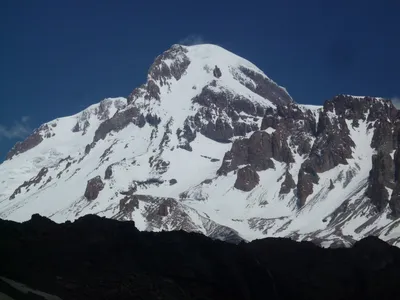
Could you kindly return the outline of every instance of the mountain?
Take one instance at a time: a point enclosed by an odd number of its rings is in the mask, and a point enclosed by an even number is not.
[[[296,242],[289,239],[269,238],[236,245],[211,239],[199,234],[180,231],[159,233],[138,231],[132,222],[122,222],[91,215],[86,215],[73,222],[58,224],[34,214],[29,221],[22,223],[0,220],[0,298],[21,300],[118,299],[144,299],[149,300],[168,299],[205,299],[257,300],[266,299],[276,300],[293,299],[299,300],[340,299],[398,299],[398,282],[400,266],[400,248],[389,245],[375,237],[369,237],[357,242],[350,248],[324,249],[309,242]]]
[[[95,214],[119,220],[134,220],[138,229],[143,231],[180,230],[202,233],[213,238],[237,243],[272,236],[312,241],[323,246],[348,246],[365,236],[374,235],[394,245],[400,245],[400,158],[399,143],[400,131],[399,112],[390,101],[380,98],[339,95],[319,106],[297,104],[283,87],[279,86],[252,63],[218,46],[206,45],[187,46],[175,45],[155,59],[149,70],[146,82],[125,98],[106,99],[73,116],[56,119],[39,127],[24,141],[16,144],[7,155],[7,160],[0,165],[0,218],[25,222],[36,212],[58,222],[75,219],[86,214]]]

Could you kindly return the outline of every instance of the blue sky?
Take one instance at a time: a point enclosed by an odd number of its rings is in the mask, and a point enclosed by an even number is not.
[[[318,0],[240,1],[128,1],[76,0],[62,1],[40,0],[2,0],[0,4],[0,81],[0,158],[4,156],[16,141],[25,137],[31,129],[58,117],[73,114],[106,97],[125,96],[145,80],[147,71],[155,57],[175,43],[206,42],[220,45],[253,62],[275,81],[286,87],[294,99],[300,103],[320,104],[338,93],[390,97],[400,96],[400,38],[400,0],[365,1],[351,0],[322,1]]]

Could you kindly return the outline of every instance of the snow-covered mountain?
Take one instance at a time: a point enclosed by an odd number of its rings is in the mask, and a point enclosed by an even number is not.
[[[126,98],[106,99],[73,116],[56,119],[43,125],[24,141],[15,145],[0,167],[0,218],[22,221],[30,219],[32,213],[39,213],[58,222],[75,219],[89,213],[122,220],[134,220],[140,230],[176,230],[197,231],[212,237],[236,242],[242,239],[251,240],[268,236],[290,237],[297,240],[308,239],[327,246],[339,243],[347,245],[367,235],[375,235],[391,243],[400,245],[400,130],[399,113],[390,101],[379,98],[340,95],[320,106],[300,105],[295,103],[284,87],[279,86],[252,63],[216,45],[174,46],[155,59],[149,70],[146,83],[136,89]]]

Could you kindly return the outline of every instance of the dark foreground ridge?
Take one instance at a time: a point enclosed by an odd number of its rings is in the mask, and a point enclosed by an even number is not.
[[[60,297],[47,299],[160,299],[219,299],[223,300],[290,299],[397,299],[400,274],[400,249],[389,245],[377,238],[369,237],[358,242],[350,249],[323,249],[309,242],[297,242],[286,239],[269,238],[236,245],[213,240],[200,234],[181,232],[139,232],[132,222],[123,222],[87,215],[72,223],[58,224],[38,215],[33,215],[31,220],[23,223],[0,220],[0,299],[3,293],[15,299],[46,299],[38,294],[17,292],[6,280],[11,280],[22,283],[31,288]]]

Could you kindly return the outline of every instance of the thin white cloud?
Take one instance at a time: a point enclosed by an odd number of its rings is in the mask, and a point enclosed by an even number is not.
[[[202,44],[206,43],[205,42],[204,38],[200,35],[194,34],[192,34],[182,39],[177,43],[179,44],[189,46],[197,45]]]
[[[27,123],[29,121],[30,117],[28,116],[23,116],[21,119],[21,120],[23,123]]]
[[[393,97],[391,100],[394,106],[398,109],[400,109],[400,98],[398,97]]]
[[[29,126],[28,122],[30,118],[27,116],[23,116],[20,121],[16,121],[13,125],[9,126],[5,126],[0,124],[0,140],[5,139],[19,139],[24,138],[32,132],[32,128]]]

